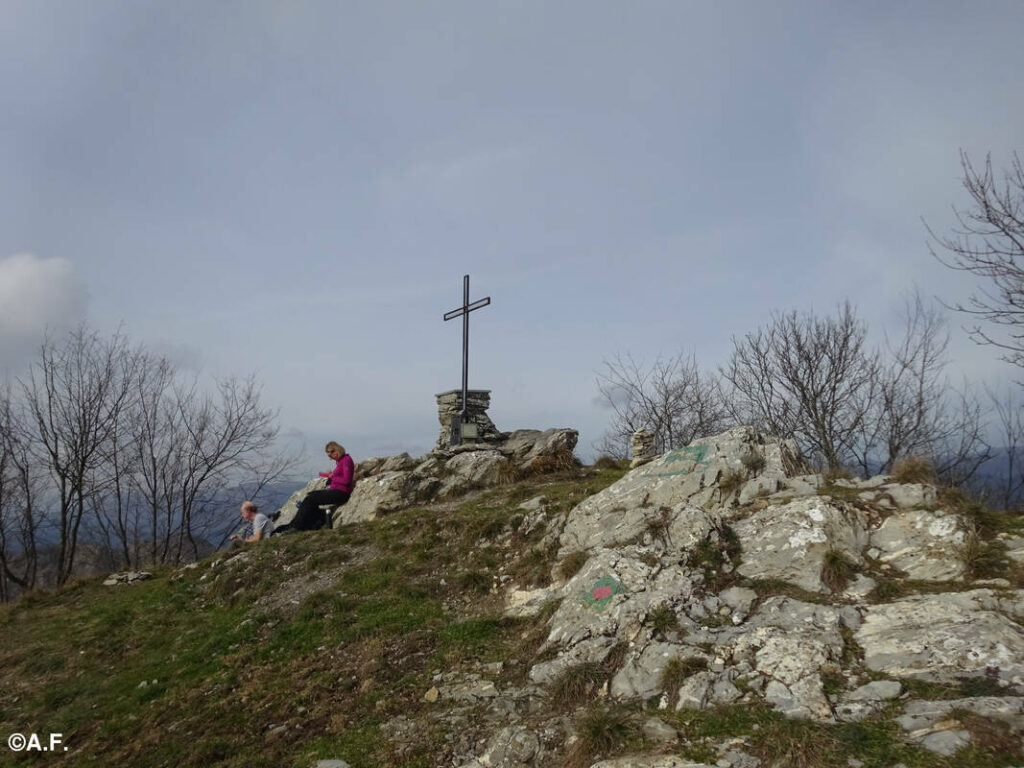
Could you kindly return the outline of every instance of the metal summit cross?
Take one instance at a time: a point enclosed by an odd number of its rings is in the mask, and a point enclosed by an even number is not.
[[[463,347],[462,370],[462,389],[461,420],[465,421],[467,410],[469,330],[468,321],[470,312],[488,305],[490,301],[490,296],[469,304],[469,275],[465,275],[463,282],[463,305],[444,314],[443,318],[445,322],[460,316],[463,316]]]

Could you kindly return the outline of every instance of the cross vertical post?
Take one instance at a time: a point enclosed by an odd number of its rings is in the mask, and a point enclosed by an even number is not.
[[[442,318],[446,321],[461,316],[463,320],[462,386],[461,418],[465,421],[467,410],[468,372],[469,327],[468,322],[470,312],[490,304],[490,296],[472,303],[469,300],[469,274],[463,278],[463,305],[446,313]]]

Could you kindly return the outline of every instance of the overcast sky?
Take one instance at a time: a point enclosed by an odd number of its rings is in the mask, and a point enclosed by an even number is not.
[[[492,389],[491,417],[500,429],[574,427],[581,431],[579,453],[587,458],[609,420],[593,382],[604,358],[627,351],[646,361],[686,349],[710,366],[726,360],[732,336],[755,330],[775,309],[828,312],[848,298],[878,334],[891,323],[907,289],[953,301],[969,296],[975,284],[931,259],[922,218],[942,233],[952,225],[950,205],[965,206],[958,151],[1003,169],[1023,147],[1024,3],[1014,2],[517,2],[204,2],[1,0],[0,13],[0,366],[10,373],[23,367],[45,327],[58,329],[83,320],[108,331],[122,323],[128,335],[209,376],[257,374],[284,430],[305,438],[315,460],[325,439],[337,439],[357,457],[429,450],[438,434],[434,393],[460,386],[461,327],[441,316],[461,303],[462,274],[471,274],[473,299],[490,296],[493,304],[471,315],[470,387]],[[997,383],[1013,376],[990,349],[972,346],[953,317],[955,365],[979,381]]]

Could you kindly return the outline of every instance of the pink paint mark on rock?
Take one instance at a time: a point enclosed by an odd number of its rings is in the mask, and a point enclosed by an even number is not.
[[[595,600],[599,600],[613,596],[612,595],[612,588],[608,586],[598,587],[593,590],[593,597]]]

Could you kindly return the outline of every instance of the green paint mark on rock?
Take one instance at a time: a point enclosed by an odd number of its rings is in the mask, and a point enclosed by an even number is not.
[[[599,611],[604,610],[611,602],[614,596],[618,594],[622,594],[626,591],[622,584],[612,577],[608,576],[600,578],[593,584],[589,591],[585,592],[581,595],[581,599],[584,604]]]
[[[707,446],[697,445],[672,450],[659,461],[652,464],[644,474],[648,476],[671,476],[690,473],[699,468],[707,467],[711,462],[707,457],[708,450]]]

